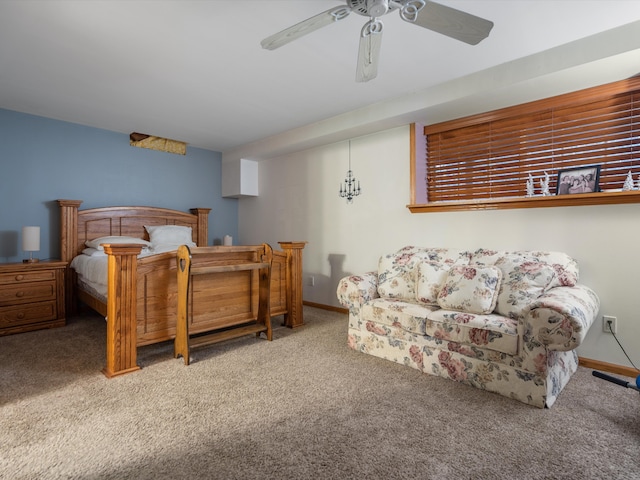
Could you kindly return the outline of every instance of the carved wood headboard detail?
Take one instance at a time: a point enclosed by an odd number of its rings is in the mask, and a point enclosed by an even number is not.
[[[60,207],[61,225],[61,260],[69,262],[85,248],[85,241],[108,235],[123,235],[149,239],[144,225],[178,225],[191,227],[193,241],[199,246],[208,246],[208,216],[211,208],[194,208],[188,213],[175,210],[155,207],[134,206],[118,207],[107,207],[79,210],[82,200],[67,200],[59,199],[58,203]]]

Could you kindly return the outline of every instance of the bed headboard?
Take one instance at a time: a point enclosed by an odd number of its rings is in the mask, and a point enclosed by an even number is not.
[[[70,261],[85,249],[85,241],[108,235],[123,235],[149,239],[144,225],[178,225],[192,227],[193,241],[199,246],[208,246],[208,216],[211,208],[192,208],[189,213],[168,209],[155,207],[123,206],[107,207],[79,210],[82,200],[57,200],[60,207],[61,229],[61,260]]]

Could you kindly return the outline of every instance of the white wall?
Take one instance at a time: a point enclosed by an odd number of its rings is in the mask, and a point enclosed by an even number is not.
[[[309,241],[303,253],[304,271],[304,300],[339,307],[335,293],[337,283],[344,275],[375,270],[379,256],[410,244],[474,249],[478,247],[497,249],[531,249],[564,251],[577,259],[581,274],[580,282],[592,287],[601,298],[601,312],[578,353],[583,357],[628,366],[628,361],[611,335],[602,333],[601,317],[604,313],[618,318],[618,337],[635,364],[640,363],[640,286],[636,280],[639,265],[640,204],[412,214],[406,207],[410,200],[409,155],[409,126],[351,139],[352,169],[364,192],[350,205],[337,194],[348,168],[348,142],[336,143],[260,162],[260,197],[239,200],[239,237],[242,244],[267,242],[276,248],[278,241]],[[307,285],[309,277],[314,277],[315,286]]]

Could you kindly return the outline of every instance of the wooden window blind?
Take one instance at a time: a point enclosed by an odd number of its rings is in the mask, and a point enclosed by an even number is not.
[[[640,169],[640,79],[635,77],[619,82],[474,116],[425,127],[426,147],[426,182],[428,202],[489,199],[526,196],[526,181],[531,173],[535,181],[536,192],[540,191],[540,180],[546,172],[550,178],[550,193],[555,194],[558,171],[570,168],[600,165],[600,190],[621,189],[629,171],[637,183]]]

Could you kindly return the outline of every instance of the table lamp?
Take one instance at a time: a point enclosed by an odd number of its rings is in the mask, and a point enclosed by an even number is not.
[[[22,226],[22,250],[30,253],[29,259],[24,259],[22,263],[35,263],[39,261],[38,258],[33,258],[33,252],[37,252],[40,251],[40,226]]]

